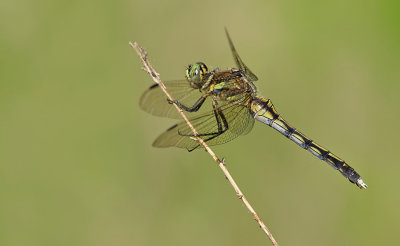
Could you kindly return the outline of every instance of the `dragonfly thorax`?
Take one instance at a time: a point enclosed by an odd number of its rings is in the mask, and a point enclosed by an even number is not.
[[[189,65],[187,69],[186,70],[186,77],[187,79],[190,83],[192,88],[201,88],[204,83],[203,79],[205,74],[208,72],[208,68],[207,67],[204,63],[200,62],[197,62],[197,63]]]

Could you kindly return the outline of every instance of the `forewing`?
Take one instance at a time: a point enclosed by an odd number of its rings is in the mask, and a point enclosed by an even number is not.
[[[181,117],[173,104],[168,103],[167,97],[158,84],[153,84],[141,95],[139,106],[145,111],[153,115],[158,116],[173,118],[181,118]],[[200,91],[196,89],[191,88],[188,81],[184,80],[178,80],[176,81],[168,81],[164,82],[168,92],[170,93],[174,100],[178,100],[178,101],[186,106],[192,106],[196,101],[202,95]],[[205,112],[205,109],[202,109],[201,112]],[[204,106],[208,105],[206,101]]]
[[[235,61],[239,69],[243,70],[248,78],[252,81],[257,81],[258,79],[256,75],[252,73],[250,69],[244,64],[237,52],[230,37],[228,32],[226,28],[225,29],[226,35]]]

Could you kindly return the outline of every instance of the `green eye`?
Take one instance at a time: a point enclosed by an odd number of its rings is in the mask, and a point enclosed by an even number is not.
[[[199,62],[192,65],[189,65],[186,71],[186,76],[188,80],[194,83],[198,84],[202,82],[203,76],[204,74],[208,72],[207,66],[203,63],[201,62]]]

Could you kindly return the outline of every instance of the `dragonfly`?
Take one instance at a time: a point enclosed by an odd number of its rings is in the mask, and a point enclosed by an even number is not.
[[[172,104],[176,104],[179,108],[188,113],[189,120],[199,134],[195,136],[185,121],[175,124],[159,136],[153,143],[153,147],[175,147],[184,148],[190,151],[201,148],[200,144],[192,137],[200,137],[209,145],[223,144],[250,132],[256,120],[271,127],[292,141],[318,158],[324,161],[339,172],[352,183],[356,184],[360,188],[367,188],[360,175],[349,165],[343,160],[309,138],[288,123],[277,111],[271,101],[257,94],[257,88],[254,84],[259,78],[244,64],[237,51],[227,30],[225,29],[226,36],[237,67],[223,70],[217,69],[209,71],[207,67],[202,61],[189,65],[186,70],[186,78],[182,80],[169,81],[163,82],[175,101],[170,101],[162,91],[158,84],[153,84],[140,98],[140,107],[145,111],[156,116],[166,117],[179,119],[181,116]]]

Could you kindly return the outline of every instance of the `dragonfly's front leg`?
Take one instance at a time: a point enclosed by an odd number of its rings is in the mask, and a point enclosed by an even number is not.
[[[207,97],[208,97],[210,93],[205,93],[195,102],[193,106],[189,107],[184,105],[178,101],[177,100],[171,101],[168,99],[167,99],[169,103],[173,103],[175,104],[181,109],[188,112],[194,112],[198,111],[205,101]]]

